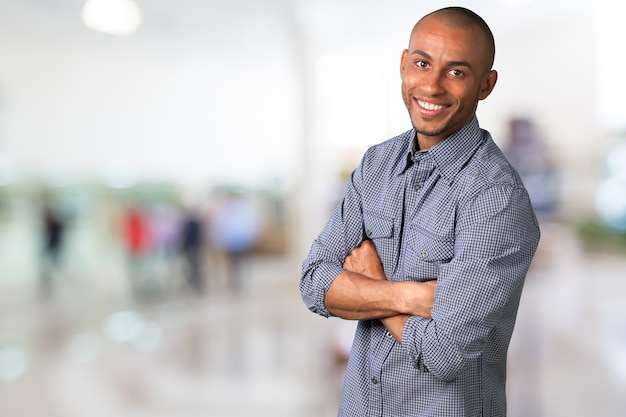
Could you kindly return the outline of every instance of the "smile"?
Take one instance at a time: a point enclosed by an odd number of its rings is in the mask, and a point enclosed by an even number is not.
[[[433,111],[438,111],[442,110],[446,107],[444,106],[435,104],[421,100],[417,100],[418,105],[422,108],[426,110]]]

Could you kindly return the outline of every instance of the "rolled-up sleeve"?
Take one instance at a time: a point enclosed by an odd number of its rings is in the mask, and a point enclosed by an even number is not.
[[[336,277],[345,270],[342,267],[344,261],[349,252],[363,241],[363,221],[360,192],[362,182],[361,177],[361,164],[352,174],[347,187],[346,195],[336,208],[322,232],[313,242],[307,258],[303,261],[300,288],[302,298],[306,306],[313,312],[326,317],[333,316],[325,307],[324,301],[327,291]]]
[[[416,367],[445,381],[454,380],[469,361],[483,355],[485,346],[492,345],[490,338],[497,338],[500,342],[508,344],[512,333],[524,280],[539,241],[539,228],[526,191],[522,188],[508,185],[496,185],[482,191],[459,209],[456,231],[454,256],[450,263],[441,264],[431,318],[411,317],[403,328],[402,345]]]

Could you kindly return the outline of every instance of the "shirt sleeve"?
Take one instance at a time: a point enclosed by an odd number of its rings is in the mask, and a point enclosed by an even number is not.
[[[324,300],[328,289],[336,277],[345,270],[342,267],[344,261],[351,250],[359,245],[364,239],[363,217],[361,208],[362,168],[362,163],[352,174],[347,187],[346,195],[336,208],[327,224],[318,237],[313,242],[307,257],[303,262],[300,286],[301,295],[306,306],[312,311],[323,316],[328,317],[333,315],[325,307]]]
[[[450,262],[441,265],[437,285],[431,319],[414,316],[407,321],[402,333],[402,345],[414,362],[414,366],[447,381],[455,379],[469,361],[481,355],[491,332],[500,331],[507,335],[503,338],[508,344],[514,325],[524,280],[539,241],[539,228],[526,191],[522,188],[500,185],[484,190],[465,206],[460,208],[457,220],[454,257]]]

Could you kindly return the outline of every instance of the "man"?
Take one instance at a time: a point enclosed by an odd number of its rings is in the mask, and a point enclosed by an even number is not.
[[[300,286],[303,300],[314,313],[359,321],[347,367],[339,410],[339,417],[506,416],[506,357],[524,280],[539,240],[539,228],[525,188],[486,130],[480,129],[475,114],[478,102],[488,97],[495,85],[498,75],[492,68],[495,50],[492,32],[482,18],[467,9],[455,7],[438,10],[422,18],[413,28],[408,49],[403,51],[401,61],[402,94],[414,129],[369,149],[349,181],[346,195],[317,239],[304,262]]]

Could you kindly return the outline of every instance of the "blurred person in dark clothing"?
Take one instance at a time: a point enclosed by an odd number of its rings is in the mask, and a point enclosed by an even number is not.
[[[42,212],[42,261],[40,282],[42,295],[46,297],[52,294],[53,288],[53,282],[55,273],[59,270],[61,262],[61,257],[65,234],[66,224],[63,218],[58,211],[49,203],[45,203]]]
[[[182,220],[181,231],[181,248],[184,260],[185,273],[189,286],[198,292],[203,292],[205,285],[203,271],[205,242],[204,237],[205,232],[203,219],[196,209],[188,209],[185,214]]]
[[[403,97],[413,128],[368,150],[349,180],[347,191],[325,228],[313,243],[302,269],[300,288],[304,302],[311,311],[321,315],[359,321],[347,365],[338,416],[342,417],[376,416],[381,417],[501,417],[506,415],[506,358],[525,278],[541,234],[525,187],[487,131],[480,128],[475,114],[478,102],[490,96],[498,76],[493,69],[495,47],[492,32],[482,18],[466,8],[452,7],[436,11],[420,19],[410,35],[409,48],[403,51],[400,64]]]
[[[557,166],[550,156],[544,140],[532,119],[523,117],[514,117],[509,122],[509,135],[508,140],[502,150],[513,167],[517,170],[529,193],[534,209],[540,219],[553,216],[558,208],[559,192],[559,183]]]

